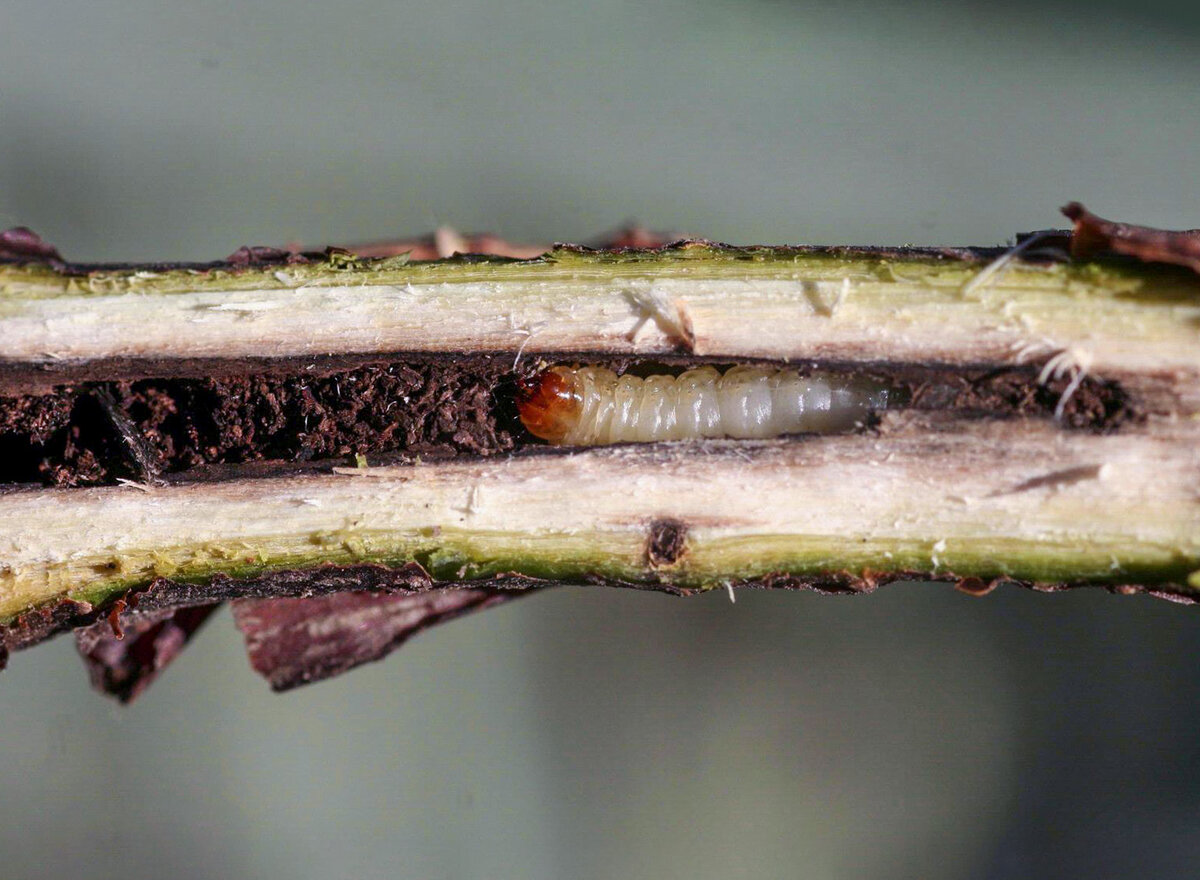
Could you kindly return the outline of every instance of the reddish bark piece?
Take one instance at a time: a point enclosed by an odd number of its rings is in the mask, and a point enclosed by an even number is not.
[[[220,607],[220,603],[176,609],[164,609],[149,611],[125,610],[125,602],[119,601],[108,616],[75,631],[76,645],[87,667],[92,684],[95,688],[116,698],[123,703],[131,702],[144,692],[168,664],[179,655],[192,636],[216,609]]]
[[[89,624],[97,619],[98,611],[92,604],[67,598],[53,603],[34,608],[17,616],[14,620],[0,627],[0,655],[31,646],[74,626]]]
[[[1130,256],[1143,261],[1181,265],[1200,273],[1200,230],[1171,231],[1109,221],[1092,214],[1079,202],[1071,202],[1060,210],[1076,224],[1070,242],[1071,256],[1076,259],[1087,259],[1106,252]]]
[[[351,591],[412,593],[430,591],[435,582],[420,564],[412,562],[393,567],[376,564],[341,565],[327,563],[304,569],[272,572],[249,578],[236,578],[218,573],[204,583],[179,582],[159,577],[143,589],[131,591],[111,605],[100,607],[71,599],[62,599],[24,612],[7,624],[0,625],[0,649],[9,653],[30,647],[64,631],[101,622],[112,631],[108,616],[116,602],[125,601],[126,607],[144,615],[153,612],[169,613],[185,608],[218,603],[230,599],[285,597],[306,597]],[[552,586],[551,582],[505,571],[486,581],[467,582],[463,589],[510,592]],[[455,582],[437,582],[440,588],[459,588]]]
[[[247,266],[255,264],[294,264],[311,262],[309,256],[303,253],[273,247],[261,246],[242,246],[227,257],[226,261],[233,266]]]
[[[678,235],[659,233],[638,225],[630,225],[615,230],[602,237],[600,241],[596,246],[603,249],[641,249],[658,248],[680,239]]]
[[[529,244],[512,242],[494,235],[464,235],[444,226],[433,234],[420,238],[362,243],[346,246],[358,257],[368,258],[389,257],[407,254],[414,261],[431,260],[449,257],[455,254],[482,254],[509,257],[517,259],[530,259],[540,256],[552,248],[549,244]],[[654,232],[635,224],[617,229],[599,237],[594,247],[602,249],[657,248],[678,240],[681,236]]]
[[[987,595],[991,592],[998,586],[999,582],[995,580],[990,582],[986,582],[979,578],[973,577],[968,577],[960,580],[954,585],[956,589],[968,595],[976,597],[982,597]]]
[[[341,674],[361,664],[382,659],[415,633],[463,614],[525,595],[527,590],[483,589],[442,589],[406,594],[387,594],[356,591],[304,598],[239,599],[232,602],[235,620],[245,638],[251,666],[269,681],[273,690],[281,691]]]
[[[62,262],[62,258],[56,248],[43,240],[33,231],[25,227],[14,227],[0,232],[0,259],[18,261],[58,263]]]
[[[346,249],[361,258],[383,258],[407,255],[410,260],[417,261],[432,260],[449,257],[456,253],[484,254],[522,259],[536,258],[550,249],[546,245],[513,243],[493,235],[462,235],[447,229],[431,235],[413,239],[385,240],[348,245]]]

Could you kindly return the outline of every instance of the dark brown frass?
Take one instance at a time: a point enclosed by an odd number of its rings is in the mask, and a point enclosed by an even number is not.
[[[459,454],[490,455],[514,448],[510,408],[496,402],[512,396],[503,389],[511,379],[511,358],[498,356],[461,359],[370,360],[294,359],[274,364],[268,373],[249,363],[177,363],[172,376],[57,385],[45,392],[0,396],[0,484],[35,482],[60,486],[110,485],[121,479],[144,480],[148,474],[172,474],[203,466],[273,461],[298,463],[400,453],[435,457]]]

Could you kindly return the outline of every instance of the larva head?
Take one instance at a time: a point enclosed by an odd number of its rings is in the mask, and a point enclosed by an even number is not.
[[[563,367],[553,367],[519,382],[517,405],[520,418],[526,429],[535,436],[552,444],[561,443],[577,423],[582,410],[582,399],[574,371]]]

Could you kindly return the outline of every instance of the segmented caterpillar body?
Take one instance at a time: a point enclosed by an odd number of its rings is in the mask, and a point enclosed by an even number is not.
[[[549,368],[523,384],[518,405],[521,421],[532,434],[553,444],[584,446],[628,442],[647,442],[701,438],[768,438],[792,433],[849,431],[872,411],[885,409],[889,391],[882,384],[864,379],[765,366],[735,366],[724,373],[705,365],[676,376],[618,376],[614,371],[600,367],[569,368],[558,366]]]

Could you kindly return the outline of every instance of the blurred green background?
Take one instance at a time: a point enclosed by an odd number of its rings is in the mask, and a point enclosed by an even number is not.
[[[1192,609],[1098,592],[1047,597],[1008,589],[976,601],[944,587],[909,585],[854,599],[751,593],[684,600],[614,591],[558,590],[426,632],[382,664],[279,697],[250,672],[227,614],[214,621],[141,702],[123,711],[91,693],[67,638],[15,656],[0,680],[0,873],[4,877],[618,878],[1188,876],[1200,857],[1199,622]],[[1003,243],[1018,231],[1063,224],[1056,207],[1072,197],[1120,219],[1177,227],[1200,225],[1200,16],[1191,2],[1102,3],[658,2],[401,4],[364,0],[336,4],[9,0],[0,3],[0,225],[29,224],[75,260],[219,258],[243,244],[362,240],[427,232],[441,224],[535,241],[586,239],[625,221],[739,243]]]

